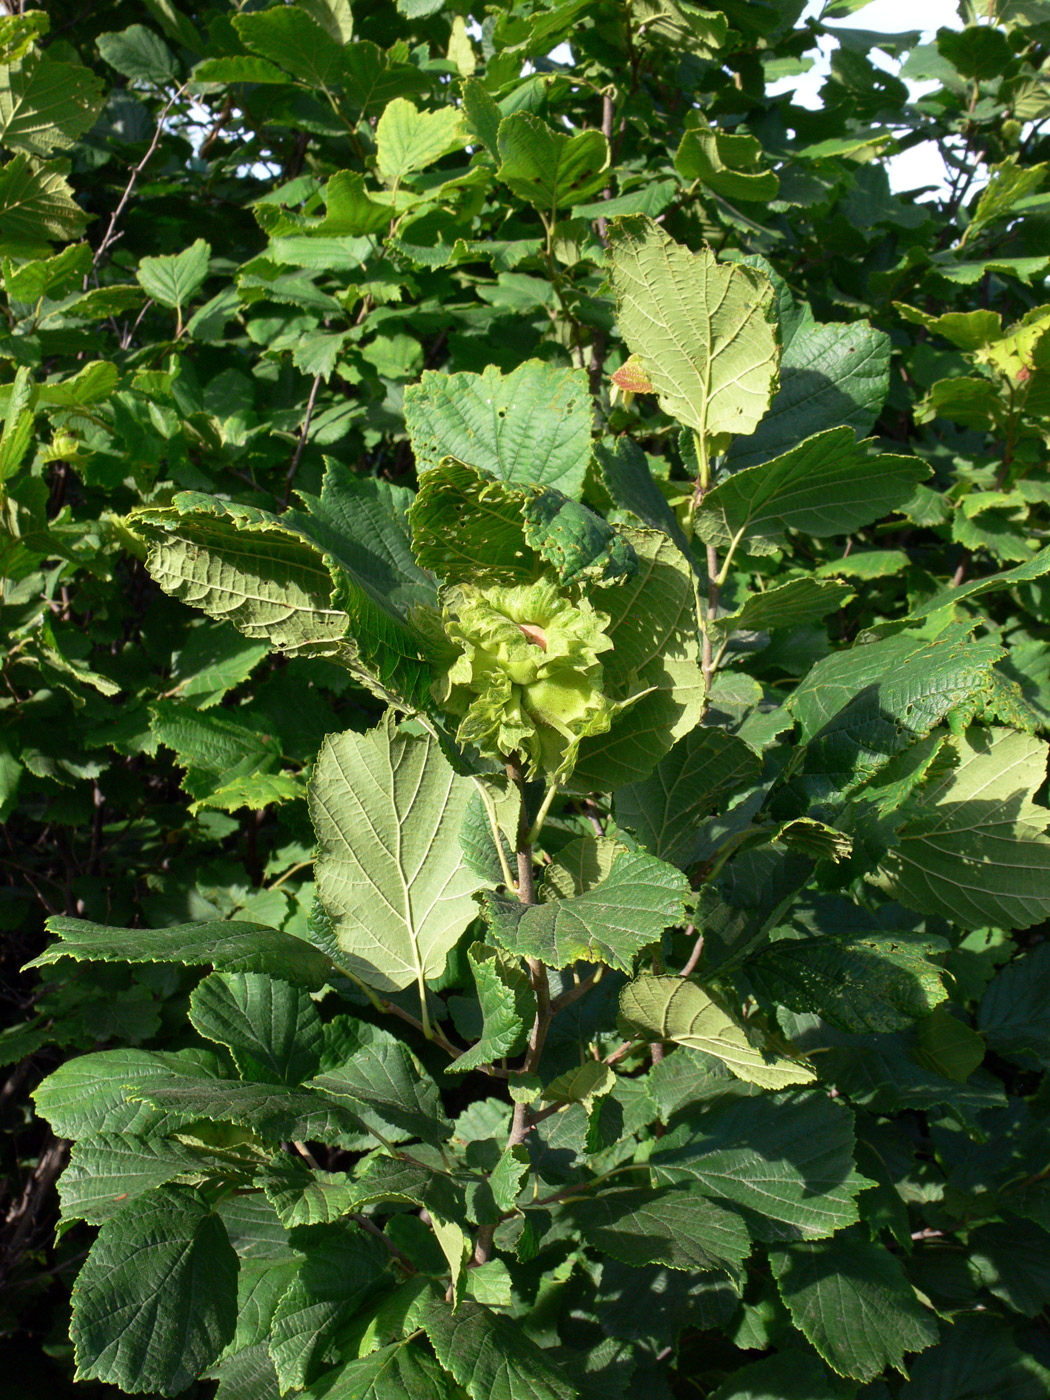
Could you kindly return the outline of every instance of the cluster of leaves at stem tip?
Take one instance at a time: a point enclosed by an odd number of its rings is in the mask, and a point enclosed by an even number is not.
[[[962,4],[957,28],[885,35],[849,24],[854,0],[724,0],[495,0],[477,15],[459,0],[56,3],[0,18],[0,489],[4,683],[0,696],[0,806],[8,852],[0,910],[19,1018],[1,1032],[4,1162],[17,1186],[0,1212],[1,1328],[55,1396],[109,1390],[232,1400],[977,1400],[1042,1400],[1050,1387],[1049,809],[1045,797],[1050,711],[1050,190],[1050,3]],[[902,192],[891,157],[930,142],[950,172],[944,188]],[[818,111],[776,89],[835,41]]]

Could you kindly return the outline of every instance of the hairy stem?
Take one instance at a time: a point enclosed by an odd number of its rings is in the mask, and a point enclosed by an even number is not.
[[[547,968],[539,959],[527,958],[530,981],[536,998],[536,1012],[523,1062],[518,1073],[522,1076],[533,1074],[537,1069],[553,1014]],[[507,774],[519,791],[520,801],[517,832],[518,898],[524,905],[536,904],[530,824],[524,794],[524,772],[520,761],[516,756],[507,762]],[[533,1119],[528,1104],[515,1102],[508,1148],[522,1144],[533,1125]],[[484,1225],[479,1228],[474,1257],[474,1265],[485,1263],[490,1256],[495,1225]]]

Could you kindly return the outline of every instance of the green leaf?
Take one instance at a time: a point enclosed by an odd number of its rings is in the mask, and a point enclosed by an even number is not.
[[[300,7],[280,6],[267,10],[236,16],[233,22],[238,35],[250,50],[275,63],[312,88],[323,90],[328,84],[339,84],[343,46]]]
[[[190,998],[189,1020],[204,1038],[229,1047],[242,1079],[298,1084],[318,1071],[323,1043],[322,1023],[307,991],[262,973],[214,972],[196,987]]]
[[[657,1264],[676,1270],[701,1271],[739,1267],[751,1252],[751,1242],[744,1224],[737,1214],[712,1202],[700,1191],[679,1185],[655,1189],[647,1188],[606,1189],[575,1201],[567,1212],[580,1236],[592,1247],[637,1268]]]
[[[937,32],[937,49],[965,77],[981,80],[1000,76],[1013,59],[1014,54],[1005,34],[999,29],[969,24],[958,33],[947,29]]]
[[[287,85],[290,81],[289,74],[266,59],[248,56],[238,55],[231,57],[225,57],[205,60],[194,67],[192,76],[194,83],[216,82],[225,84],[250,83],[277,85]]]
[[[639,356],[664,411],[707,441],[718,434],[751,434],[765,413],[777,383],[779,355],[772,284],[764,274],[738,264],[719,264],[709,248],[695,254],[670,239],[660,227],[642,215],[617,220],[609,228],[609,261],[620,329],[630,351]]]
[[[189,304],[200,289],[208,275],[211,253],[211,246],[204,239],[198,239],[186,249],[177,255],[141,258],[136,271],[136,278],[146,294],[161,305],[181,311]]]
[[[983,307],[966,312],[954,311],[935,315],[898,301],[896,308],[905,320],[922,326],[938,335],[942,336],[959,348],[968,351],[981,349],[1003,338],[1002,314]]]
[[[133,24],[123,31],[100,34],[96,41],[102,57],[118,72],[133,82],[162,87],[176,79],[178,68],[174,55],[161,38],[141,24]]]
[[[747,744],[720,728],[697,727],[684,737],[662,758],[648,778],[616,789],[614,800],[617,823],[630,829],[649,853],[685,869],[693,863],[698,844],[700,821],[725,803],[731,795],[744,790],[757,781],[762,767],[758,756]]]
[[[525,542],[522,517],[525,492],[515,491],[483,476],[478,470],[456,460],[444,459],[424,475],[411,512],[413,553],[420,568],[431,569],[448,583],[491,580],[509,584],[530,582],[539,570],[537,554]]]
[[[55,150],[67,150],[93,125],[103,105],[102,83],[87,67],[57,61],[46,55],[28,57],[11,66],[0,66],[0,143],[12,151],[23,152],[37,159],[49,157]]]
[[[73,1145],[69,1163],[58,1184],[63,1220],[82,1220],[98,1226],[113,1217],[125,1204],[180,1176],[202,1177],[218,1170],[231,1170],[232,1164],[174,1139],[140,1137],[125,1133],[98,1134]]]
[[[654,480],[645,453],[630,437],[624,435],[617,439],[614,451],[605,443],[595,444],[594,453],[601,480],[617,508],[630,512],[643,525],[651,529],[660,530],[672,538],[692,567],[696,567],[690,544],[673,511]]]
[[[316,1379],[343,1327],[364,1303],[392,1282],[385,1266],[388,1256],[380,1243],[348,1221],[313,1228],[309,1251],[293,1281],[281,1298],[274,1315],[269,1350],[279,1377],[281,1392],[307,1384]]]
[[[398,1159],[384,1155],[374,1155],[352,1186],[355,1209],[374,1204],[397,1203],[422,1207],[446,1220],[458,1220],[466,1224],[466,1207],[462,1192],[447,1174],[438,1167],[430,1167],[413,1157]]]
[[[689,114],[697,123],[685,131],[674,158],[675,168],[685,181],[700,183],[716,194],[734,202],[768,201],[776,197],[780,181],[772,171],[759,169],[762,151],[759,141],[752,136],[726,133],[711,127],[703,116]]]
[[[434,582],[414,561],[411,550],[408,508],[413,496],[404,488],[382,481],[362,479],[338,463],[328,460],[320,498],[300,492],[306,511],[288,510],[280,519],[281,526],[321,552],[336,587],[335,599],[345,610],[355,660],[342,658],[364,683],[383,696],[426,704],[432,673],[424,655],[424,638],[411,625],[410,612],[416,605],[436,602]]]
[[[249,641],[227,626],[203,621],[189,633],[183,646],[173,654],[171,664],[171,694],[176,698],[191,700],[198,709],[205,710],[217,704],[229,690],[247,678],[269,652],[266,643]]]
[[[21,365],[16,373],[7,404],[3,427],[0,437],[0,482],[6,481],[17,473],[32,439],[34,430],[34,414],[31,405],[33,382],[29,369]]]
[[[218,619],[228,621],[249,638],[264,638],[275,648],[292,651],[313,646],[335,650],[347,627],[347,614],[332,602],[333,581],[317,551],[286,532],[262,512],[195,496],[182,498],[183,509],[153,510],[132,522],[145,527],[152,540],[147,559],[148,571],[164,591]]]
[[[779,1291],[796,1325],[833,1369],[842,1375],[864,1382],[872,1381],[890,1366],[904,1373],[904,1354],[924,1350],[939,1340],[936,1318],[930,1307],[920,1302],[897,1260],[882,1245],[866,1240],[859,1231],[848,1231],[828,1240],[801,1242],[770,1251],[770,1262]]]
[[[783,541],[787,529],[821,538],[852,533],[904,504],[922,479],[929,475],[929,467],[917,458],[885,454],[871,455],[865,445],[856,443],[852,429],[840,426],[816,435],[771,461],[736,472],[719,483],[704,498],[697,520],[697,530],[706,542],[723,548],[742,536],[752,548],[767,552]]]
[[[981,1036],[960,1018],[953,1014],[949,1004],[943,1002],[916,1025],[913,1056],[918,1064],[937,1074],[959,1083],[964,1083],[977,1068],[984,1057],[985,1047]]]
[[[590,579],[607,582],[630,576],[637,571],[637,559],[631,544],[623,533],[618,533],[600,516],[583,505],[568,499],[553,487],[530,492],[523,507],[525,541],[537,551],[540,558],[564,586]]]
[[[349,0],[300,0],[300,5],[326,32],[335,42],[345,45],[351,42],[354,30],[352,10]]]
[[[535,1015],[535,997],[528,977],[518,960],[480,942],[472,944],[468,950],[468,957],[484,1022],[481,1038],[447,1067],[450,1071],[462,1072],[514,1055],[523,1049]]]
[[[665,928],[683,921],[689,884],[676,869],[641,852],[624,852],[618,856],[608,877],[585,894],[529,907],[515,899],[488,892],[484,898],[491,932],[505,948],[519,956],[535,957],[552,967],[565,967],[578,960],[605,963],[630,973],[634,956],[648,944],[659,940]]]
[[[471,797],[460,833],[460,844],[468,865],[479,874],[487,885],[497,886],[504,881],[503,868],[500,862],[486,805],[491,802],[499,829],[499,839],[509,866],[512,862],[512,851],[508,835],[516,829],[518,799],[517,790],[500,779],[474,777],[475,791]]]
[[[711,1394],[711,1400],[852,1400],[856,1390],[852,1383],[843,1381],[826,1368],[814,1352],[781,1348],[763,1360],[735,1369],[728,1379]]]
[[[541,10],[526,17],[510,12],[501,15],[494,32],[498,44],[514,54],[516,63],[538,56],[548,54],[553,46],[568,38],[587,5],[587,0],[563,0],[549,10]]]
[[[683,53],[702,59],[714,59],[727,40],[728,24],[726,13],[711,11],[692,4],[682,5],[673,0],[638,0],[636,22],[641,21],[647,33],[653,33],[676,54]],[[734,19],[742,28],[749,6],[736,8]]]
[[[735,471],[778,457],[814,435],[839,426],[852,427],[859,439],[873,428],[889,389],[890,335],[859,319],[846,324],[816,322],[807,303],[796,303],[788,287],[763,259],[757,264],[771,275],[779,306],[782,347],[779,388],[765,417],[751,436],[737,439],[730,445],[728,460]]]
[[[1033,736],[999,728],[970,728],[964,736],[947,740],[958,759],[957,766],[938,780],[930,781],[905,809],[907,819],[898,834],[896,847],[883,859],[880,884],[911,909],[946,915],[967,929],[990,925],[1006,928],[1029,928],[1050,914],[1050,838],[1045,835],[1050,813],[1033,799],[1045,781],[1048,745]]]
[[[898,1032],[854,1034],[837,1031],[813,1017],[794,1017],[789,1011],[781,1011],[778,1018],[803,1049],[818,1052],[823,1075],[854,1103],[871,1108],[874,1112],[896,1114],[908,1109],[922,1109],[941,1105],[959,1121],[972,1124],[975,1114],[1006,1104],[999,1083],[980,1074],[964,1085],[958,1078],[950,1078],[938,1067],[934,1056],[923,1051],[917,1026]],[[952,1044],[936,1045],[938,1027],[934,1023],[931,1049],[951,1052]],[[976,1035],[972,1032],[961,1048],[969,1055]],[[953,1019],[949,1010],[943,1019]]]
[[[782,1089],[791,1085],[812,1082],[816,1076],[808,1066],[762,1050],[751,1043],[742,1027],[698,985],[687,978],[660,976],[640,976],[623,988],[620,999],[620,1018],[629,1033],[657,1041],[670,1041],[718,1058],[739,1079],[766,1089]]]
[[[1022,166],[1013,156],[990,166],[990,177],[970,216],[967,237],[971,237],[981,229],[1007,217],[1019,202],[1041,188],[1046,180],[1047,166],[1043,164]]]
[[[1028,1221],[1009,1220],[985,1225],[972,1233],[969,1239],[969,1268],[980,1284],[1016,1311],[1030,1317],[1039,1314],[1050,1299],[1050,1234]]]
[[[379,192],[370,192],[366,189],[364,177],[360,172],[337,171],[329,177],[324,194],[326,209],[325,217],[319,224],[305,231],[312,236],[322,238],[340,238],[348,236],[360,236],[388,230],[396,215],[393,204],[385,202]]]
[[[620,532],[639,560],[637,574],[601,594],[600,607],[611,619],[605,630],[615,648],[602,656],[605,691],[612,701],[632,702],[614,718],[609,731],[583,740],[571,785],[576,789],[610,791],[645,778],[674,743],[694,728],[703,712],[705,691],[700,667],[693,574],[677,546],[660,532],[625,527]]]
[[[907,932],[889,934],[873,933],[798,939],[782,939],[746,963],[748,978],[758,994],[800,1012],[814,1012],[828,1023],[847,1031],[892,1031],[904,1028],[927,1014],[949,995],[942,984],[943,969],[928,960],[927,953],[939,940]]]
[[[545,869],[540,899],[546,903],[556,898],[567,898],[581,895],[588,892],[608,877],[617,857],[627,849],[622,841],[606,837],[581,837],[568,842]]]
[[[527,1148],[520,1144],[505,1149],[490,1176],[489,1181],[496,1207],[501,1211],[509,1211],[513,1208],[530,1167],[530,1159]]]
[[[389,713],[380,727],[364,735],[351,731],[327,738],[310,783],[310,809],[320,849],[315,869],[319,895],[333,922],[344,965],[369,985],[381,990],[397,990],[416,983],[425,999],[425,981],[441,974],[448,953],[477,912],[472,895],[483,883],[467,864],[457,839],[473,788],[470,780],[456,775],[433,737],[399,734]]]
[[[585,372],[534,359],[525,361],[506,375],[490,364],[482,373],[441,374],[425,370],[419,383],[406,388],[404,398],[405,419],[419,473],[429,471],[448,455],[508,484],[553,486],[574,500],[580,497],[591,452],[592,407]]]
[[[408,1397],[430,1400],[453,1400],[452,1381],[433,1358],[410,1342],[399,1341],[383,1347],[367,1356],[351,1361],[324,1375],[318,1382],[300,1393],[296,1400],[404,1400]]]
[[[50,20],[47,14],[41,11],[30,11],[24,14],[10,14],[0,18],[0,62],[6,65],[16,63],[35,45],[37,40],[47,34],[50,24]]]
[[[598,515],[549,487],[518,488],[488,478],[476,469],[449,457],[425,474],[411,511],[414,553],[419,565],[433,570],[448,583],[501,584],[532,583],[546,566],[563,587],[586,580],[609,581],[634,573],[638,563],[631,543]]]
[[[980,1004],[977,1025],[990,1046],[999,1053],[1020,1064],[1030,1066],[1033,1061],[1050,1068],[1050,972],[1050,944],[1042,943],[998,972],[986,990]]]
[[[428,78],[414,64],[398,60],[396,48],[391,54],[384,53],[373,42],[364,41],[345,46],[342,56],[341,73],[345,100],[351,111],[369,117],[381,114],[389,103],[396,98],[420,93],[429,90]],[[408,55],[401,49],[401,60]]]
[[[454,107],[444,107],[436,111],[420,111],[406,98],[396,98],[387,105],[376,127],[375,134],[378,170],[385,183],[395,187],[409,176],[433,164],[451,151],[462,148],[468,136],[460,112]]]
[[[3,271],[4,286],[10,297],[23,302],[34,302],[43,297],[56,298],[72,290],[81,282],[91,265],[91,248],[86,244],[76,244],[51,257],[24,262],[18,267],[10,260],[5,260]]]
[[[902,1400],[983,1400],[990,1395],[1004,1400],[1043,1400],[1050,1385],[1050,1369],[1040,1363],[1031,1352],[1020,1347],[1014,1337],[1014,1329],[999,1318],[988,1315],[972,1314],[965,1317],[965,1325],[954,1325],[948,1329],[944,1341],[920,1355],[909,1367],[910,1379],[900,1392]]]
[[[482,1305],[510,1309],[513,1305],[513,1284],[508,1268],[501,1259],[494,1259],[485,1264],[473,1267],[467,1278],[467,1288],[471,1297]]]
[[[316,991],[324,985],[332,971],[329,959],[312,946],[301,939],[255,923],[243,921],[210,921],[176,925],[156,930],[115,928],[57,915],[48,921],[48,930],[60,938],[26,967],[43,967],[65,957],[87,962],[179,963],[191,966],[209,965],[226,972],[264,972]]]
[[[589,1113],[597,1101],[607,1096],[617,1085],[616,1073],[606,1064],[594,1060],[560,1074],[544,1088],[542,1096],[545,1101],[565,1104],[582,1103]]]
[[[225,1355],[210,1371],[209,1378],[218,1380],[219,1384],[214,1394],[214,1400],[279,1400],[279,1381],[264,1341]]]
[[[847,1108],[818,1092],[794,1091],[743,1099],[721,1100],[708,1107],[695,1126],[684,1124],[659,1140],[648,1162],[656,1184],[694,1183],[706,1194],[744,1206],[751,1233],[769,1240],[824,1238],[859,1220],[855,1196],[869,1184],[853,1167],[853,1117]]]
[[[319,1075],[311,1082],[312,1086],[339,1099],[345,1098],[372,1111],[386,1123],[436,1146],[450,1135],[451,1126],[445,1118],[437,1086],[401,1042],[380,1042],[365,1048],[343,1064]]]
[[[210,806],[235,811],[251,793],[238,785],[260,777],[270,778],[273,783],[260,790],[265,794],[257,806],[302,794],[301,784],[274,771],[281,758],[276,739],[261,730],[244,711],[236,715],[223,711],[204,713],[188,704],[163,700],[151,706],[150,730],[158,743],[174,750],[179,764],[186,769],[182,787],[192,797],[191,812]],[[285,777],[285,787],[277,780]]]
[[[1012,569],[969,581],[954,587],[945,587],[909,611],[907,620],[911,622],[931,615],[946,608],[955,608],[961,600],[977,598],[1044,577],[1050,572],[1050,546],[1041,550],[1028,561]]]
[[[462,109],[467,124],[471,131],[483,144],[493,159],[499,160],[498,143],[498,131],[501,115],[498,105],[479,79],[468,77],[462,82]]]
[[[214,1056],[197,1051],[170,1053],[125,1048],[79,1056],[67,1061],[40,1083],[33,1096],[39,1115],[49,1122],[56,1136],[77,1139],[102,1134],[125,1133],[153,1138],[191,1120],[194,1114],[175,1110],[160,1112],[130,1096],[151,1080],[168,1080],[174,1075],[207,1088],[213,1083],[218,1064]]]
[[[908,632],[836,653],[815,664],[789,699],[788,706],[798,719],[806,745],[805,784],[815,794],[845,793],[878,773],[892,756],[926,735],[954,709],[965,705],[983,686],[1001,651],[991,639],[972,640],[968,626],[952,628],[932,642]]]
[[[293,362],[301,372],[311,377],[320,377],[327,384],[334,371],[349,338],[349,333],[345,331],[331,333],[324,331],[314,331],[303,336],[293,351]]]
[[[128,1091],[128,1098],[143,1100],[183,1123],[207,1119],[246,1127],[271,1142],[283,1140],[329,1142],[360,1131],[362,1119],[347,1107],[311,1085],[301,1089],[273,1083],[247,1082],[185,1074],[181,1065],[167,1073],[141,1077]]]
[[[56,407],[74,409],[102,402],[111,397],[118,384],[119,372],[114,364],[104,361],[86,364],[73,375],[59,383],[51,383],[38,386],[36,405],[46,404]]]
[[[581,202],[598,191],[606,181],[610,156],[608,142],[600,131],[590,130],[571,135],[558,133],[542,119],[527,112],[517,112],[500,122],[498,132],[499,178],[520,198],[553,218],[558,209]]]
[[[196,1190],[168,1185],[134,1201],[102,1227],[79,1274],[74,1291],[71,1333],[76,1349],[78,1380],[99,1380],[129,1391],[149,1390],[172,1396],[187,1387],[213,1362],[233,1334],[236,1321],[236,1283],[238,1263],[221,1220]]]
[[[82,234],[89,218],[74,200],[72,189],[63,177],[52,168],[34,166],[27,155],[20,154],[0,169],[0,252],[24,257],[46,246],[48,241],[68,242]]]
[[[332,1173],[312,1169],[301,1158],[282,1152],[256,1175],[256,1184],[261,1187],[286,1228],[331,1223],[357,1207],[359,1196],[349,1176],[342,1172]]]
[[[515,1320],[492,1312],[470,1299],[463,1300],[453,1313],[451,1305],[436,1297],[421,1319],[439,1362],[466,1390],[472,1400],[576,1400],[578,1393],[574,1386],[567,1382],[544,1353]]]
[[[709,618],[706,624],[716,646],[728,635],[738,631],[759,631],[801,626],[819,620],[842,607],[855,596],[853,589],[841,582],[820,580],[809,577],[800,577],[761,592],[750,594],[741,606],[733,612]]]

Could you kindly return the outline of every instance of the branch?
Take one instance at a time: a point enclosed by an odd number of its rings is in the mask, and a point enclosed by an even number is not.
[[[294,478],[297,472],[307,439],[322,376],[318,374],[314,379],[308,399],[305,413],[294,452],[286,476],[285,487],[282,504],[287,507]]]
[[[679,973],[680,977],[687,977],[691,975],[698,963],[703,951],[704,936],[701,931],[696,937],[693,949],[687,961]],[[687,937],[697,932],[694,925],[690,923],[685,931]]]
[[[119,236],[115,233],[116,226],[127,205],[136,183],[157,147],[163,133],[164,120],[172,107],[185,91],[186,85],[181,85],[168,100],[159,115],[155,132],[146,153],[134,168],[118,205],[111,218],[104,237],[94,255],[91,268],[85,275],[83,281],[83,290],[87,290],[90,277],[96,270],[106,252]]]
[[[539,959],[527,958],[530,980],[536,998],[537,1008],[524,1060],[518,1073],[523,1076],[535,1073],[541,1057],[548,1030],[553,1017],[547,969]],[[516,756],[507,762],[507,774],[518,789],[520,801],[517,832],[518,898],[523,904],[532,905],[536,903],[532,848],[529,841],[530,827],[524,792],[524,772],[520,761]],[[515,1102],[508,1148],[522,1144],[534,1123],[527,1103]],[[485,1263],[490,1255],[495,1225],[482,1225],[479,1229],[473,1262],[476,1266]]]
[[[604,971],[604,965],[599,965],[595,971],[588,977],[553,999],[551,1003],[552,1014],[556,1014],[565,1008],[571,1005],[590,990],[602,978]]]

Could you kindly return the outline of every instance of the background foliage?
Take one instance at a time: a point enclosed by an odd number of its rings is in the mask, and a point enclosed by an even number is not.
[[[61,3],[0,19],[0,375],[4,662],[0,743],[5,929],[3,1328],[11,1394],[148,1392],[241,1395],[581,1396],[1040,1400],[1050,1380],[1047,1143],[1047,676],[1050,194],[1044,193],[1050,8],[1041,0],[961,7],[966,28],[935,38],[832,29],[850,0],[800,24],[801,0],[494,3],[482,13],[439,0],[195,6]],[[440,504],[488,479],[554,488],[623,528],[665,531],[669,578],[702,577],[703,665],[714,687],[671,755],[638,724],[621,768],[582,756],[576,794],[557,798],[543,832],[549,894],[572,905],[589,943],[494,893],[484,928],[434,927],[424,1004],[392,961],[373,1000],[331,971],[332,929],[314,910],[315,880],[338,927],[339,881],[310,819],[341,749],[361,763],[408,740],[381,728],[382,693],[423,703],[431,679],[403,620],[451,571]],[[592,954],[603,925],[587,889],[600,879],[607,908],[631,894],[634,944],[604,954],[613,971],[577,998],[568,968],[543,1058],[514,1093],[546,1095],[526,1151],[507,1142],[507,1079],[474,1071],[524,1054],[533,991],[512,946],[555,965]],[[748,335],[747,372],[683,395],[702,282],[746,258],[715,334]],[[767,93],[827,31],[841,39],[816,112]],[[459,898],[501,879],[481,807],[449,778],[469,856]],[[932,141],[953,174],[946,194],[891,191],[887,156]],[[266,581],[262,607],[214,597],[217,557]],[[644,343],[667,278],[683,293],[655,354]],[[880,50],[928,88],[918,100],[876,60]],[[69,1291],[82,1265],[75,1325],[82,1379],[74,1389]],[[113,1336],[111,1299],[121,1287],[136,1320]],[[433,513],[406,510],[430,472]],[[126,1263],[146,1234],[157,1242],[137,1274]],[[449,454],[483,475],[440,475]],[[492,1258],[464,1267],[484,1230]],[[448,1052],[483,1039],[450,1074]]]

